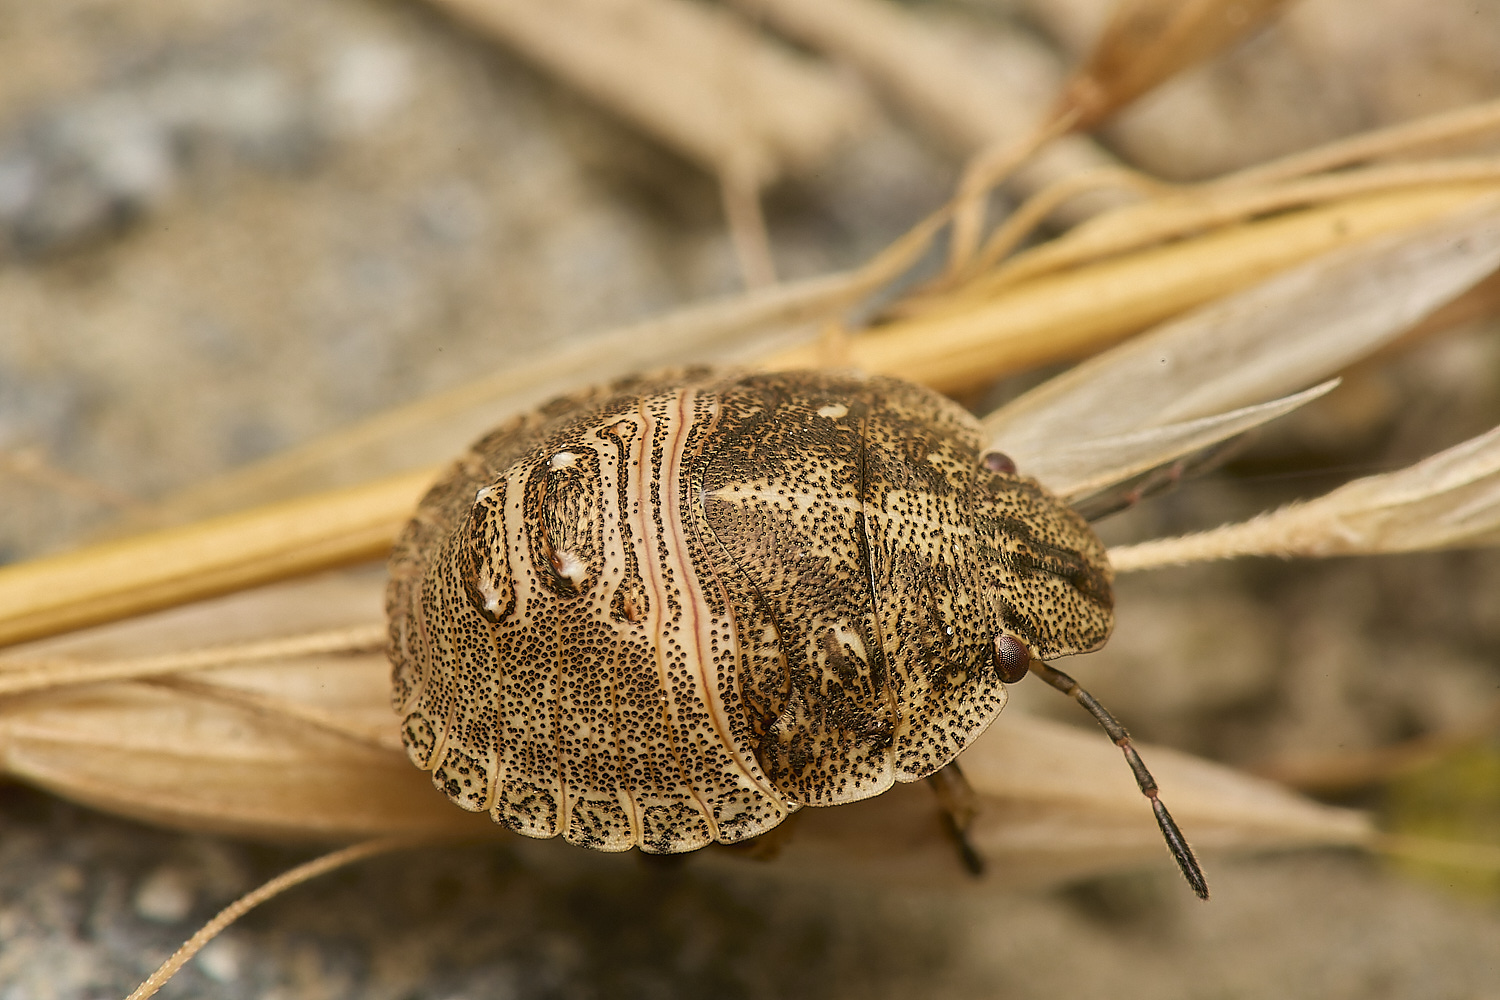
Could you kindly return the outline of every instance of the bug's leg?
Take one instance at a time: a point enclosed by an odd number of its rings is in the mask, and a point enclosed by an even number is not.
[[[1095,494],[1084,497],[1071,505],[1088,522],[1094,522],[1116,513],[1132,508],[1147,498],[1176,489],[1184,480],[1201,475],[1231,459],[1241,446],[1243,434],[1210,446],[1197,453],[1180,458]]]
[[[802,815],[801,810],[789,813],[779,824],[763,833],[737,843],[717,845],[719,849],[733,852],[743,857],[759,861],[771,861],[778,857],[783,849],[794,837],[796,826]]]
[[[1070,676],[1034,658],[1030,663],[1030,670],[1049,684],[1076,700],[1098,721],[1112,741],[1122,750],[1142,793],[1150,800],[1158,824],[1172,854],[1188,883],[1200,899],[1208,900],[1209,890],[1201,869],[1189,845],[1165,806],[1160,800],[1156,783],[1132,744],[1129,734],[1117,720]]]
[[[985,867],[984,859],[969,840],[968,832],[977,811],[977,796],[956,762],[952,761],[926,779],[936,794],[944,818],[945,826],[954,842],[962,863],[970,874],[977,877],[983,874]]]
[[[644,868],[662,873],[673,872],[680,870],[688,863],[692,856],[691,852],[683,853],[656,853],[640,850],[634,852],[638,864]]]

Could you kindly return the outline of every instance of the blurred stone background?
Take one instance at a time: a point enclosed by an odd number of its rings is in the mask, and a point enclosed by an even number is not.
[[[499,366],[520,352],[739,288],[714,179],[504,49],[413,0],[65,0],[0,3],[0,562],[56,550],[129,507]],[[1215,902],[1198,905],[1166,866],[1020,896],[989,888],[959,895],[790,885],[773,874],[734,877],[529,844],[523,848],[392,855],[301,888],[254,913],[192,963],[163,996],[241,998],[1092,996],[1479,997],[1500,983],[1500,896],[1492,879],[1394,869],[1374,859],[1334,853],[1211,861]],[[1420,770],[1341,787],[1337,801],[1381,810],[1390,826],[1500,842],[1500,774],[1492,720],[1500,691],[1500,558],[1478,552],[1299,565],[1251,564],[1154,573],[1121,583],[1119,631],[1107,651],[1069,666],[1139,735],[1250,769],[1470,729],[1489,736]],[[1152,96],[1102,133],[1098,150],[1172,179],[1203,177],[1361,129],[1500,94],[1500,4],[1490,0],[1304,0],[1281,22]],[[122,996],[214,910],[309,852],[143,828],[9,785],[0,787],[0,1000]],[[1326,403],[1250,441],[1227,468],[1104,524],[1111,542],[1210,525],[1415,459],[1500,422],[1500,330],[1481,322],[1355,376]],[[959,166],[954,148],[895,111],[874,117],[824,164],[768,191],[766,207],[777,272],[795,278],[855,264],[877,250],[946,196]],[[1007,94],[1061,72],[1087,45],[1109,6],[1100,0],[932,0],[906,8],[967,47]],[[1024,708],[1075,721],[1073,705],[1022,686]]]

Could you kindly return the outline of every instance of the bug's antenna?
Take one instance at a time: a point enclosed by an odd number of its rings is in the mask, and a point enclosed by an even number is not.
[[[1172,855],[1195,894],[1202,900],[1209,899],[1209,889],[1201,869],[1189,845],[1164,804],[1160,801],[1158,787],[1135,748],[1127,731],[1101,704],[1069,675],[1050,666],[1038,659],[1030,659],[1029,670],[1078,702],[1098,721],[1109,737],[1122,751],[1142,793],[1150,800],[1156,819]]]

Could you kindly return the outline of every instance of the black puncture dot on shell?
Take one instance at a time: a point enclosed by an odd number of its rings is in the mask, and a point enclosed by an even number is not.
[[[992,451],[984,454],[983,461],[985,468],[992,472],[1007,475],[1014,475],[1017,471],[1017,467],[1014,461],[1004,453],[996,451]]]

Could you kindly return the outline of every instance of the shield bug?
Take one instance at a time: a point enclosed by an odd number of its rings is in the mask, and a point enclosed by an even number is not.
[[[427,494],[393,550],[387,601],[395,705],[408,755],[452,801],[521,834],[611,851],[681,852],[762,835],[802,807],[839,805],[876,795],[898,782],[932,777],[962,843],[964,784],[951,763],[1001,712],[1009,685],[1033,672],[1083,703],[1123,750],[1182,870],[1201,897],[1207,894],[1200,871],[1122,727],[1075,682],[1043,661],[1102,646],[1113,627],[1111,573],[1103,546],[1083,520],[997,452],[983,453],[979,423],[942,395],[895,379],[816,373],[748,374],[694,369],[620,381],[558,400],[485,436]]]

